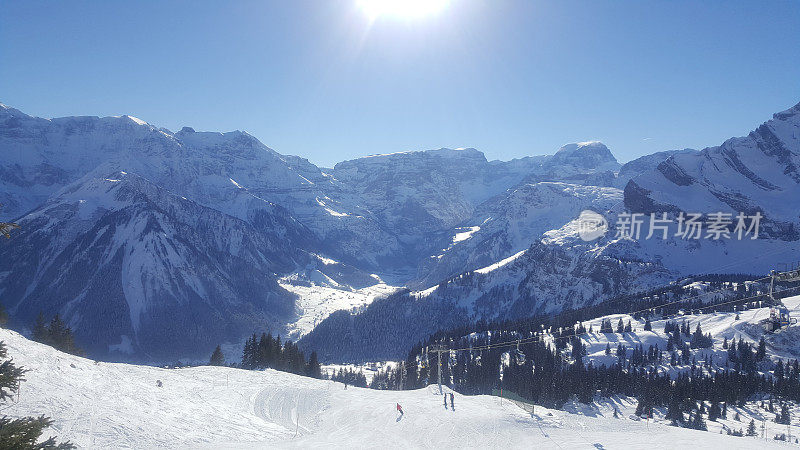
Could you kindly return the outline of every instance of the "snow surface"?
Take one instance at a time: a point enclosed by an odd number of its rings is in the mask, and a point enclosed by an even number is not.
[[[478,269],[474,271],[478,273],[485,274],[491,272],[498,269],[498,268],[502,267],[515,260],[525,252],[525,249],[519,252],[498,262],[486,267]]]
[[[0,339],[8,345],[9,355],[29,370],[17,401],[5,403],[3,413],[13,417],[47,414],[56,422],[47,432],[84,448],[306,448],[315,447],[533,448],[722,448],[745,448],[777,446],[774,442],[671,427],[659,420],[649,423],[630,417],[636,403],[626,400],[603,402],[596,406],[569,404],[564,412],[536,406],[534,415],[511,402],[492,396],[465,396],[455,393],[455,410],[444,409],[438,389],[434,386],[414,391],[379,391],[349,387],[346,391],[340,383],[307,378],[271,370],[253,371],[221,367],[173,369],[97,362],[59,352],[7,330],[0,330]],[[614,406],[623,413],[620,419],[613,419]],[[404,408],[403,417],[395,411],[397,402]]]
[[[297,306],[300,310],[297,319],[287,325],[288,338],[296,340],[309,332],[320,322],[337,310],[352,310],[367,306],[378,297],[388,295],[399,288],[382,283],[360,289],[338,288],[318,285],[306,286],[280,282],[281,287],[298,295]]]
[[[470,227],[462,227],[455,229],[458,231],[452,239],[452,243],[456,243],[464,241],[468,239],[475,233],[480,230],[480,226],[474,226]],[[467,231],[461,231],[465,229]]]

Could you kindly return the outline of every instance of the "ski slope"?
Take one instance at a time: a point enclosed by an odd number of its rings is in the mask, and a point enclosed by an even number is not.
[[[455,410],[445,409],[436,387],[400,392],[352,388],[344,389],[341,383],[312,379],[270,370],[261,372],[219,367],[172,369],[99,362],[64,354],[7,330],[0,330],[0,338],[15,361],[29,369],[17,400],[2,404],[4,414],[14,417],[47,414],[56,421],[48,432],[84,448],[285,448],[346,447],[369,448],[387,447],[442,448],[671,448],[745,448],[777,446],[774,442],[677,428],[658,422],[645,423],[630,417],[636,403],[623,400],[591,407],[583,405],[566,408],[568,412],[537,407],[533,415],[512,403],[490,396],[455,396]],[[621,409],[621,418],[613,419],[613,406]],[[399,402],[406,413],[400,417],[394,407]]]

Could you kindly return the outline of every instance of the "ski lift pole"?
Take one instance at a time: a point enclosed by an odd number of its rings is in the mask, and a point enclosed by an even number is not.
[[[438,355],[438,368],[437,372],[438,376],[438,385],[440,393],[441,394],[443,393],[442,388],[442,369],[441,358],[442,352],[441,348],[439,348]]]
[[[437,372],[438,378],[438,386],[441,395],[443,393],[442,386],[442,364],[441,359],[443,351],[449,351],[445,346],[441,344],[437,344],[430,349],[437,353],[438,363],[438,368]]]
[[[403,390],[404,385],[405,371],[405,366],[404,361],[401,361],[400,366],[400,389],[398,390]]]
[[[771,304],[770,306],[774,306],[776,302],[774,296],[774,283],[776,275],[776,273],[773,269],[770,273],[769,297]]]

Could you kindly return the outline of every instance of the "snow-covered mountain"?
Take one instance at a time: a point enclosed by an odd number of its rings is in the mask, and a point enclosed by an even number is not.
[[[529,157],[508,162],[488,161],[478,150],[441,150],[384,155],[343,162],[328,172],[299,157],[280,155],[244,132],[197,132],[188,126],[175,133],[130,116],[41,119],[0,104],[0,197],[2,218],[17,220],[24,229],[1,248],[0,291],[16,325],[27,329],[39,312],[62,314],[78,333],[79,340],[93,355],[160,359],[205,354],[214,343],[237,340],[257,327],[302,334],[337,308],[362,307],[379,293],[393,291],[374,272],[389,274],[393,282],[409,280],[420,260],[430,255],[440,237],[532,173],[546,173],[550,157]],[[572,158],[576,166],[566,172],[593,171],[593,162]]]
[[[16,324],[31,324],[39,313],[60,312],[76,332],[77,338],[90,354],[101,357],[139,354],[160,361],[180,355],[187,357],[206,356],[208,350],[220,342],[240,339],[244,331],[269,326],[277,328],[294,318],[296,296],[278,286],[276,274],[290,272],[314,259],[306,249],[314,245],[316,237],[279,206],[259,209],[250,223],[175,195],[136,174],[109,170],[103,166],[68,186],[20,220],[21,231],[1,248],[2,298]]]
[[[62,313],[97,353],[122,350],[148,355],[173,332],[188,344],[172,354],[180,356],[193,345],[207,346],[217,339],[234,343],[257,325],[301,336],[339,307],[361,309],[378,296],[404,284],[420,291],[409,295],[456,321],[484,317],[515,317],[591,303],[620,293],[712,267],[714,261],[794,248],[797,241],[797,107],[780,114],[750,135],[704,151],[661,152],[621,166],[604,144],[597,142],[569,143],[550,156],[534,156],[508,161],[489,161],[476,149],[445,149],[378,155],[343,162],[324,170],[299,157],[278,154],[245,132],[197,132],[188,126],[175,133],[129,116],[37,119],[0,103],[0,215],[24,225],[16,237],[0,247],[0,295],[23,329],[39,311]],[[765,217],[763,240],[739,243],[635,242],[605,237],[592,243],[579,240],[575,219],[582,209],[592,209],[607,216],[610,223],[623,212],[698,210],[741,207],[749,214],[758,209]],[[178,333],[159,317],[168,315],[168,304],[200,326],[183,326]],[[397,327],[422,318],[398,305],[388,308],[406,318]],[[775,261],[765,256],[761,265],[746,266],[760,272]],[[387,302],[379,301],[366,308],[386,308]],[[136,327],[152,327],[145,335]]]
[[[779,114],[746,137],[730,139],[721,146],[706,149],[701,152],[683,151],[672,154],[653,169],[632,178],[625,187],[622,200],[603,210],[615,198],[611,188],[604,199],[594,187],[594,194],[580,196],[571,207],[578,209],[583,205],[606,216],[610,229],[601,239],[587,242],[581,239],[578,215],[531,238],[531,246],[483,268],[471,268],[436,285],[433,276],[425,285],[433,287],[400,295],[401,302],[376,302],[354,318],[342,313],[331,317],[305,338],[305,344],[322,348],[331,335],[355,336],[354,342],[369,341],[369,350],[378,353],[415,342],[426,333],[475,320],[523,317],[593,304],[615,296],[637,292],[693,274],[710,273],[739,273],[762,274],[796,260],[800,250],[800,178],[797,171],[800,163],[800,109],[799,105]],[[685,239],[677,235],[677,213],[681,212],[709,214],[717,212],[752,215],[758,212],[764,216],[757,240],[751,234],[743,239]],[[661,239],[658,234],[647,240],[649,220],[643,223],[643,233],[636,240],[617,235],[615,227],[625,213],[667,212],[670,225],[667,239]],[[453,236],[453,249],[443,251],[442,264],[470,262],[470,256],[459,256],[458,245],[477,238],[481,222],[476,220]],[[514,220],[500,226],[499,237],[484,246],[476,239],[476,254],[489,253],[511,239]],[[354,360],[373,357],[367,353],[346,355]],[[501,210],[514,215],[515,208],[499,206]],[[439,269],[434,262],[427,271],[435,273]],[[513,202],[514,195],[502,198],[501,202]],[[640,161],[642,167],[653,166],[651,161]],[[592,195],[602,200],[592,206]],[[381,324],[375,328],[367,322]],[[733,232],[734,222],[727,227]]]
[[[615,182],[615,186],[623,189],[632,178],[657,168],[659,164],[665,161],[671,156],[681,154],[686,154],[697,153],[697,151],[692,149],[684,149],[680,150],[672,150],[656,152],[651,154],[642,156],[626,163],[621,166],[617,174]]]
[[[570,221],[585,209],[607,211],[622,201],[622,191],[616,188],[588,186],[556,182],[535,182],[519,184],[500,195],[479,205],[465,224],[444,235],[440,242],[441,252],[432,256],[420,266],[418,286],[428,287],[457,274],[485,267],[528,248],[541,237],[544,232],[557,228]]]
[[[546,160],[539,173],[535,175],[536,179],[553,181],[562,180],[570,182],[602,186],[613,182],[616,172],[620,169],[620,165],[609,149],[603,143],[596,141],[588,141],[579,143],[569,144],[562,147],[551,157]]]
[[[350,361],[382,360],[401,357],[413,345],[439,330],[460,327],[479,320],[517,319],[538,314],[548,314],[595,304],[624,292],[638,292],[674,281],[674,274],[659,265],[633,257],[617,258],[595,255],[567,245],[555,245],[542,241],[518,253],[491,265],[455,276],[429,289],[399,292],[374,302],[357,315],[343,310],[331,315],[300,341],[302,348],[317,350],[323,360]]]
[[[768,237],[792,242],[799,238],[800,212],[800,103],[792,108],[776,114],[768,121],[744,137],[729,139],[719,146],[707,148],[699,153],[676,154],[658,165],[657,169],[633,178],[625,187],[625,205],[632,212],[660,212],[689,211],[706,212],[719,211],[733,213],[744,212],[752,214],[758,211],[765,216],[763,234]]]
[[[367,209],[376,215],[379,221],[409,247],[408,251],[413,257],[430,256],[424,253],[430,250],[432,237],[443,232],[447,233],[454,229],[485,215],[485,210],[509,195],[509,191],[525,180],[582,182],[597,177],[612,180],[619,165],[606,146],[598,142],[565,145],[555,155],[523,158],[510,161],[487,161],[484,154],[474,149],[442,149],[426,151],[415,151],[365,157],[336,164],[332,173],[336,179],[348,186],[359,195]]]
[[[349,197],[335,180],[305,159],[278,154],[244,132],[215,133],[197,132],[187,126],[177,133],[157,128],[131,116],[111,117],[71,117],[56,119],[35,118],[0,104],[0,146],[4,149],[0,164],[0,200],[3,218],[17,217],[41,204],[62,187],[77,180],[101,164],[137,174],[174,193],[243,220],[251,220],[255,211],[271,202],[284,206],[292,215],[315,233],[328,252],[344,259],[356,260],[371,266],[397,248],[394,237],[383,230],[355,200]]]

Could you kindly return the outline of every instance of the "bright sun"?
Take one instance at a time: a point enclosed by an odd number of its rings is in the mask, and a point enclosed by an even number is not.
[[[372,20],[382,16],[388,16],[400,18],[419,18],[435,14],[445,8],[450,0],[358,0],[358,5]]]

